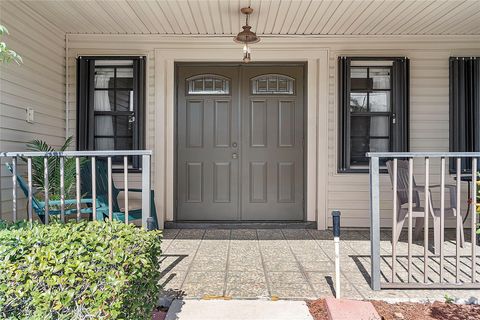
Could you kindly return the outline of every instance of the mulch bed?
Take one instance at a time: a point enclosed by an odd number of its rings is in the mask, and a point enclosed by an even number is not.
[[[377,311],[383,320],[476,320],[480,319],[480,305],[461,305],[439,302],[435,302],[430,304],[426,303],[398,303],[392,304],[382,301],[371,301]],[[311,313],[315,320],[329,320],[324,298],[313,301],[308,301],[307,304]]]

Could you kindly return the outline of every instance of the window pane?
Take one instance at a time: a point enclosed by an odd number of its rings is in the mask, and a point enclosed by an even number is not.
[[[257,88],[257,92],[267,92],[267,80],[265,79],[260,79],[255,83],[257,83],[256,90]]]
[[[133,69],[131,68],[117,68],[117,75],[116,82],[117,88],[132,89],[133,89]]]
[[[98,136],[112,136],[114,135],[113,122],[113,116],[103,115],[96,115],[95,118],[95,135]]]
[[[389,135],[390,128],[389,127],[389,116],[353,116],[351,119],[351,137],[374,136],[380,136],[384,137]]]
[[[204,90],[206,91],[210,91],[210,92],[214,91],[214,80],[212,79],[204,79]]]
[[[116,150],[131,150],[133,147],[132,139],[130,138],[119,138],[118,137],[117,142]]]
[[[370,109],[371,112],[389,112],[390,110],[390,92],[388,91],[386,92],[372,92],[369,97]]]
[[[374,138],[370,139],[370,152],[388,152],[389,150],[389,140],[387,139],[377,139]]]
[[[99,91],[95,91],[94,94],[94,110],[97,111],[112,111],[113,109],[113,102],[114,104],[113,96],[113,92],[115,91],[105,90],[101,90]]]
[[[95,68],[95,88],[112,88],[114,87],[113,83],[114,75],[114,68]]]
[[[351,93],[350,96],[350,111],[353,112],[364,112],[368,111],[367,104],[367,93]]]
[[[367,78],[367,68],[360,68],[352,67],[351,70],[351,78]]]
[[[135,119],[129,116],[116,116],[116,135],[119,136],[128,136],[132,134],[132,132],[133,122],[130,122],[131,118],[132,120]]]
[[[133,91],[117,91],[116,96],[116,111],[128,112],[128,111],[132,112],[134,111],[133,107]]]
[[[198,79],[193,81],[193,87],[191,91],[196,92],[200,92],[204,91],[203,84],[203,79]]]
[[[112,138],[95,138],[95,150],[113,150],[114,148],[114,139]]]
[[[387,116],[373,116],[372,118],[371,116],[370,129],[370,136],[389,136],[389,130],[390,132],[389,123],[389,117]]]
[[[370,68],[370,76],[373,80],[373,89],[390,89],[390,69],[388,68]]]
[[[368,164],[368,159],[366,158],[366,154],[369,150],[369,139],[365,137],[361,138],[361,137],[357,138],[352,138],[351,141],[351,148],[350,153],[351,157],[350,162],[353,165],[364,164]]]

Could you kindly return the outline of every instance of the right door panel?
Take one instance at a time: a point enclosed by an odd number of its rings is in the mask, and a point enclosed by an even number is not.
[[[242,193],[241,220],[304,220],[303,204],[304,200],[304,163],[303,140],[304,135],[303,76],[303,67],[299,66],[266,67],[254,66],[243,66],[242,71],[242,91],[241,108],[242,126],[241,163],[242,181],[241,187]]]

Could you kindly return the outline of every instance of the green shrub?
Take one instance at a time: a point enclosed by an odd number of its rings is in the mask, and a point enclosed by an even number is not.
[[[158,298],[160,271],[160,231],[148,231],[118,222],[94,222],[57,223],[46,225],[22,222],[11,225],[0,223],[0,318],[18,319],[151,319],[152,311]]]

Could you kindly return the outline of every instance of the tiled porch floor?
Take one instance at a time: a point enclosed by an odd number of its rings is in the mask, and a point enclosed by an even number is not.
[[[334,249],[331,231],[288,229],[236,229],[232,230],[210,229],[165,229],[164,234],[162,264],[162,282],[166,294],[174,294],[188,298],[201,298],[207,296],[215,296],[237,298],[266,298],[277,297],[283,299],[315,298],[333,295],[334,265]],[[480,297],[480,290],[384,290],[377,292],[371,290],[369,286],[370,270],[370,246],[368,230],[358,231],[342,231],[341,240],[342,296],[357,299],[397,298],[402,299],[443,299],[446,293],[452,296],[467,298],[471,296]],[[385,278],[381,281],[389,281],[391,276],[391,251],[390,232],[382,232],[382,271]],[[414,248],[414,279],[420,278],[423,267],[423,247],[415,243]],[[465,256],[462,260],[461,278],[470,273],[469,259]],[[446,255],[454,256],[455,248],[453,241],[449,240],[446,244]],[[446,264],[446,279],[455,272],[450,257]],[[431,278],[438,276],[435,258],[431,258]],[[399,245],[399,254],[406,254],[406,243],[402,241]],[[399,263],[397,268],[400,278],[405,277],[406,272]],[[469,241],[462,250],[462,254],[470,254],[471,247]],[[406,262],[406,258],[399,258],[400,263]],[[480,272],[480,263],[477,269]]]

